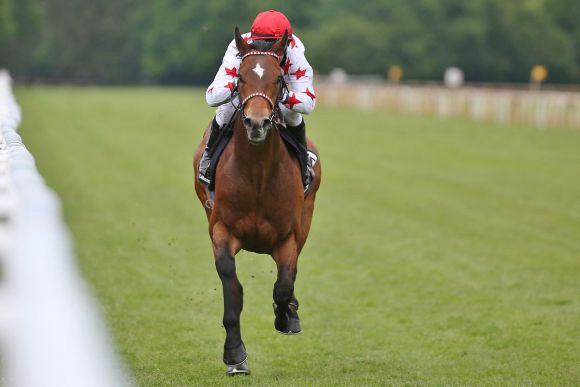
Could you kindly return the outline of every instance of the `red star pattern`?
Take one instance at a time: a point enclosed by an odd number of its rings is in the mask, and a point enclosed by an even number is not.
[[[291,109],[292,109],[294,105],[302,103],[303,102],[298,99],[295,94],[293,94],[287,99],[286,103],[290,108]]]
[[[244,36],[243,39],[247,44],[250,39],[250,35],[246,35],[248,36]]]
[[[292,64],[289,59],[288,59],[286,63],[282,66],[283,69],[285,74],[289,74],[289,69]]]
[[[230,68],[225,68],[226,74],[227,75],[229,75],[233,77],[237,77],[238,76],[237,71],[238,70],[234,67]]]
[[[297,80],[306,75],[306,70],[301,70],[300,68],[294,73],[290,75],[295,75]]]
[[[317,99],[316,98],[315,94],[313,93],[307,88],[305,92],[305,94],[306,94],[313,100]]]
[[[231,90],[235,89],[234,88],[234,84],[233,82],[229,82],[223,87],[225,88],[229,88]]]
[[[208,89],[208,93],[211,94],[213,93],[213,87],[211,87]]]

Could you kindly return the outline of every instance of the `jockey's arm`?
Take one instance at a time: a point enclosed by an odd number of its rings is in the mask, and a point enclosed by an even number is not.
[[[301,41],[294,34],[295,44],[288,47],[286,63],[283,64],[284,76],[290,90],[289,95],[284,105],[288,108],[296,112],[304,114],[309,114],[315,109],[315,94],[313,86],[313,70],[311,66],[308,62],[304,54],[305,50]]]
[[[209,106],[216,107],[228,102],[229,102],[232,95],[232,91],[238,79],[238,70],[240,66],[241,60],[238,55],[238,51],[234,40],[232,40],[227,49],[219,69],[212,83],[206,90],[206,101]]]
[[[289,96],[284,105],[288,108],[299,113],[305,114],[309,114],[314,110],[315,104],[315,97],[313,85],[313,70],[305,57],[304,53],[305,49],[301,41],[294,35],[295,44],[289,46],[287,53],[287,57],[286,62],[283,66],[286,81],[290,90]],[[212,83],[206,90],[206,101],[210,107],[214,107],[219,106],[230,101],[232,91],[238,79],[238,70],[242,59],[238,55],[238,50],[233,39],[227,49],[220,67]]]

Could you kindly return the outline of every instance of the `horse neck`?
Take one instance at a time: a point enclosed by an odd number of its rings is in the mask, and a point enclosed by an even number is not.
[[[247,133],[239,115],[235,122],[233,135],[234,147],[234,156],[236,160],[236,165],[240,173],[244,175],[251,180],[257,180],[260,182],[266,182],[266,179],[280,170],[285,155],[282,140],[274,128],[270,132],[264,144],[258,146],[250,144],[247,138]]]

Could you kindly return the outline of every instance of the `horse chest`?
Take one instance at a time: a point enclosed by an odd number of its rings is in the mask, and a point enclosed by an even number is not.
[[[278,165],[287,165],[291,167],[275,167],[259,161],[251,162],[237,159],[227,152],[233,148],[228,148],[218,168],[220,179],[216,185],[215,218],[220,220],[238,240],[242,242],[242,249],[263,253],[267,253],[299,227],[303,196],[298,168],[293,168],[293,161],[288,156],[277,162]]]
[[[276,240],[285,236],[289,233],[294,224],[294,219],[291,213],[284,211],[276,211],[263,212],[259,210],[255,211],[250,211],[236,219],[232,219],[231,226],[234,235],[243,240],[257,240],[265,242]],[[267,212],[268,216],[265,215]]]
[[[222,202],[221,208],[217,206],[216,207],[220,214],[219,218],[235,237],[241,241],[244,249],[257,252],[267,252],[276,245],[277,241],[283,239],[290,234],[296,225],[297,218],[292,207],[265,204],[261,205],[247,202],[242,203],[238,200],[234,202]]]
[[[252,216],[248,216],[237,221],[233,228],[233,233],[241,240],[248,244],[254,243],[267,246],[271,245],[275,241],[279,239],[282,234],[288,233],[290,229],[289,225],[286,226],[278,222],[274,222],[256,217]]]

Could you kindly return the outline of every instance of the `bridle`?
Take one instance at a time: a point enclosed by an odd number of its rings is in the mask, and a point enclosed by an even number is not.
[[[249,100],[256,97],[260,97],[266,100],[270,106],[272,112],[269,118],[270,121],[275,124],[282,123],[282,113],[278,104],[281,100],[285,90],[289,89],[282,75],[279,79],[279,92],[275,102],[267,95],[261,92],[255,92],[250,94],[240,101],[239,105],[235,106],[237,111],[241,114],[242,121],[247,118],[245,111],[245,106]],[[282,57],[275,53],[266,51],[251,51],[242,56],[241,62],[243,62],[247,57],[256,55],[269,56],[276,58],[278,65],[281,61]],[[238,85],[231,91],[231,100],[234,101],[234,95],[238,90]],[[241,97],[238,92],[238,101]]]

